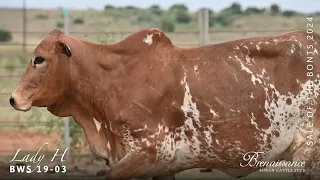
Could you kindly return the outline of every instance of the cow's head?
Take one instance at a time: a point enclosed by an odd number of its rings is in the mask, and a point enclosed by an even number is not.
[[[68,45],[63,41],[64,35],[61,31],[57,30],[53,30],[36,48],[31,59],[26,71],[20,81],[17,87],[12,94],[10,98],[10,104],[17,110],[24,111],[28,111],[32,106],[36,106],[40,107],[49,106],[55,103],[58,99],[62,97],[66,91],[68,87],[68,83],[70,74],[69,67],[69,60],[71,56],[71,51]]]

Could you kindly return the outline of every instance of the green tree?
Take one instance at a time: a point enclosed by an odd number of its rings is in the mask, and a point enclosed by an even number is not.
[[[3,29],[0,28],[0,42],[7,42],[12,40],[12,35],[10,31]]]
[[[270,6],[270,10],[272,15],[276,15],[276,14],[280,13],[280,8],[277,4],[273,4]]]
[[[161,21],[161,29],[166,32],[174,32],[175,28],[175,24],[172,20],[165,18],[164,17]]]
[[[292,10],[285,10],[285,12],[284,10],[282,14],[284,17],[288,17],[289,18],[294,16],[298,13]]]
[[[163,10],[159,7],[161,6],[155,5],[153,5],[149,7],[149,10],[154,14],[158,16],[161,16],[163,14]]]
[[[105,5],[104,9],[106,10],[115,9],[115,7],[111,5]]]
[[[235,2],[236,3],[232,3],[231,7],[229,9],[231,10],[232,14],[241,14],[242,13],[242,9],[240,4]]]
[[[178,23],[187,24],[191,21],[191,16],[186,12],[180,11],[178,12],[177,12],[176,16],[176,20]]]
[[[177,11],[188,12],[188,7],[186,5],[182,4],[176,4],[172,5],[169,9],[169,11]]]

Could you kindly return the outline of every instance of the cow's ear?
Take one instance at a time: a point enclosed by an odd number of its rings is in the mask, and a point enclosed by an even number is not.
[[[71,55],[71,50],[69,46],[65,43],[62,41],[56,41],[54,45],[54,48],[57,52],[67,56],[67,57],[71,57],[72,53]]]

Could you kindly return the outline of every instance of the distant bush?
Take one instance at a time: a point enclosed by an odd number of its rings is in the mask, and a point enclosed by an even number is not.
[[[187,12],[188,10],[187,6],[183,4],[176,4],[172,5],[169,9],[169,11],[180,11]]]
[[[0,28],[0,42],[7,42],[12,40],[12,35],[10,31],[3,29]]]
[[[166,18],[162,19],[161,24],[161,29],[166,32],[174,32],[175,28],[175,23],[172,21],[168,19],[164,19]]]
[[[266,10],[264,9],[260,9],[256,7],[248,7],[244,12],[244,14],[248,15],[255,14],[259,14],[264,12]]]
[[[149,9],[150,10],[152,14],[159,16],[163,14],[163,12],[160,7],[161,6],[156,5],[152,5]]]
[[[280,13],[280,8],[277,4],[273,4],[270,6],[270,10],[272,15],[276,15],[276,14]]]
[[[59,21],[56,23],[56,27],[59,28],[63,28],[64,27],[64,23]]]
[[[80,18],[77,18],[73,20],[73,24],[84,24],[84,20]]]
[[[288,18],[296,15],[298,13],[292,10],[285,10],[285,12],[284,10],[282,14],[284,17],[288,17]]]
[[[140,15],[139,15],[137,20],[140,22],[144,22],[148,23],[152,22],[153,18],[152,20],[152,16],[146,14],[142,14]]]
[[[241,14],[242,13],[242,9],[240,4],[238,3],[232,3],[231,7],[229,8],[232,12],[234,14]]]
[[[39,14],[35,16],[37,18],[35,19],[45,20],[49,19],[49,16],[44,14]]]
[[[219,24],[226,27],[232,25],[234,20],[234,17],[233,16],[223,15],[220,14],[218,15],[215,17],[214,17],[213,21],[214,21]]]
[[[176,21],[177,23],[188,24],[191,20],[192,19],[190,15],[189,16],[188,12],[178,11],[176,15]]]
[[[133,6],[129,6],[131,5],[127,6],[126,5],[125,9],[138,10],[140,8]]]
[[[105,5],[104,8],[106,10],[115,9],[115,7],[111,5]]]

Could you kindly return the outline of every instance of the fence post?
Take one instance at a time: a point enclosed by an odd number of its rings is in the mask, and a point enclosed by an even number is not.
[[[198,14],[199,31],[200,39],[199,43],[201,47],[202,46],[207,45],[209,40],[209,10],[207,9],[201,9]]]
[[[22,19],[23,23],[22,21],[23,25],[22,23],[23,29],[22,27],[23,31],[23,53],[26,53],[27,51],[26,43],[27,33],[26,34],[27,29],[27,25],[26,10],[26,0],[23,0],[23,21]]]
[[[70,146],[70,126],[69,128],[70,117],[66,117],[65,119],[64,117],[64,143],[65,149],[69,148]],[[63,7],[62,11],[64,19],[64,26],[63,30],[66,35],[69,35],[69,14],[68,9],[64,8]],[[68,150],[65,155],[67,162],[70,160],[69,155],[69,150]]]

